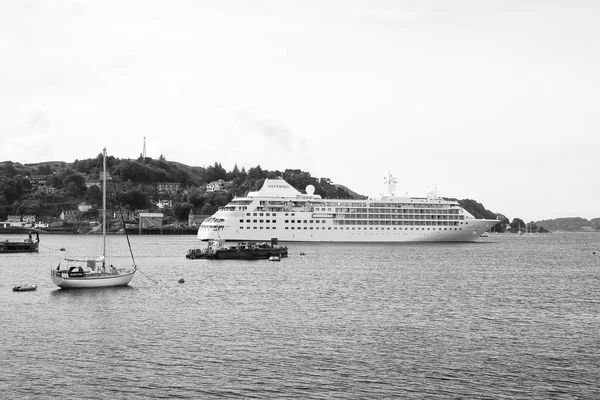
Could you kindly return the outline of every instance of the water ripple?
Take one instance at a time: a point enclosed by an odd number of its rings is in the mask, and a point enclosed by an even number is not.
[[[128,288],[73,291],[56,290],[47,279],[48,265],[42,254],[5,257],[0,273],[0,301],[2,342],[0,348],[3,367],[0,379],[2,398],[47,398],[60,397],[86,399],[122,398],[133,399],[159,398],[362,399],[366,398],[493,399],[599,398],[600,344],[596,336],[600,329],[600,257],[593,257],[590,249],[598,247],[597,235],[545,235],[524,237],[491,235],[485,242],[470,244],[382,245],[290,244],[290,256],[279,263],[226,261],[185,260],[186,250],[197,245],[190,237],[133,237],[133,245],[139,252],[137,262],[159,285],[138,274]],[[85,247],[88,237],[47,237],[48,247],[61,247],[61,240],[69,239],[75,247]],[[11,293],[10,287],[30,281],[38,284],[37,292]],[[179,277],[185,277],[185,284],[176,283]],[[295,257],[302,250],[307,255]]]

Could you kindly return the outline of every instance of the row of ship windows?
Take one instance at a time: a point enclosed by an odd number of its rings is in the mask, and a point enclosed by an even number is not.
[[[314,207],[315,210],[319,211],[330,211],[333,209],[337,209],[341,207],[346,208],[371,208],[369,209],[378,208],[393,208],[395,209],[408,207],[413,208],[417,207],[422,208],[440,208],[447,207],[447,205],[440,204],[404,203],[374,203],[370,204],[362,203],[348,203],[344,202],[328,203],[321,205],[309,202],[295,202],[291,201],[287,202],[280,202],[278,201],[272,202],[261,200],[263,201],[259,201],[259,205],[266,206],[280,207],[286,205],[290,207],[304,207],[309,206]],[[237,203],[232,202],[227,205],[242,205]]]
[[[337,217],[341,219],[355,219],[359,218],[364,219],[422,219],[452,219],[460,220],[464,219],[464,215],[417,215],[409,214],[405,215],[391,214],[338,214]]]
[[[353,210],[345,209],[337,209],[333,212],[344,215],[344,213],[355,216],[363,214],[362,218],[368,218],[367,215],[371,217],[376,216],[379,214],[385,214],[387,219],[391,215],[397,215],[410,216],[416,214],[426,214],[447,215],[451,216],[459,214],[459,210],[448,210],[450,209],[442,210],[424,210],[415,209],[395,210],[378,210],[370,209],[372,210],[360,209]],[[252,213],[246,213],[246,216],[277,216],[278,213],[274,212],[256,212]],[[282,213],[286,216],[295,216],[295,213]],[[465,217],[462,215],[461,219]]]
[[[413,208],[417,207],[422,208],[438,208],[447,207],[448,203],[444,204],[438,203],[440,204],[406,203],[373,203],[369,204],[363,203],[352,203],[338,202],[340,203],[326,204],[326,206],[337,207],[362,208],[404,208],[409,207]]]
[[[426,225],[433,226],[431,225],[440,226],[457,226],[464,223],[456,221],[360,221],[356,221],[348,220],[346,221],[334,221],[334,225],[407,225],[411,226],[416,225]]]
[[[444,209],[440,210],[422,209],[413,209],[415,208],[407,209],[372,209],[374,208],[366,209],[356,209],[340,208],[333,211],[339,213],[367,213],[372,214],[376,213],[391,214],[459,214],[460,210],[458,209]]]
[[[462,228],[417,228],[419,227],[413,228],[414,227],[408,228],[388,228],[390,227],[384,228],[372,227],[368,228],[354,227],[339,227],[339,230],[408,230],[421,230],[425,231],[434,230],[444,231],[449,230],[462,230]],[[296,229],[299,230],[312,230],[314,229],[319,230],[319,227],[285,227],[285,230],[291,229],[292,230]],[[246,227],[240,226],[239,230],[240,229],[267,229],[276,230],[276,227],[263,226],[257,227]],[[338,230],[338,227],[323,227],[322,230]]]
[[[361,220],[333,220],[333,225],[447,225],[458,226],[459,222],[457,221],[390,221],[386,220],[378,221],[371,220],[367,221]],[[326,220],[289,220],[285,220],[285,223],[326,223]],[[240,219],[239,223],[276,223],[276,220],[246,220]],[[461,221],[460,224],[464,224]]]

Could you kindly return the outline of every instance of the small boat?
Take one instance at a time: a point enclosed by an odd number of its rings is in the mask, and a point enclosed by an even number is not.
[[[0,241],[0,253],[18,253],[39,252],[39,234],[40,233],[36,232],[36,239],[34,240],[30,231],[28,239],[8,239]]]
[[[207,249],[189,249],[185,258],[192,259],[242,259],[246,260],[267,259],[271,257],[277,257],[279,258],[288,256],[288,250],[286,246],[277,245],[277,238],[272,238],[270,242],[242,242],[235,245],[226,246],[221,239],[209,240]]]
[[[13,287],[12,291],[18,292],[23,291],[33,291],[37,289],[37,285],[33,284],[28,284],[30,285],[22,285]]]
[[[280,261],[280,257],[278,256],[270,256],[269,259],[269,261]]]
[[[129,284],[137,270],[130,243],[126,231],[125,234],[129,248],[129,253],[132,260],[132,266],[127,266],[120,268],[106,265],[106,258],[107,240],[106,235],[107,221],[107,197],[106,193],[107,173],[106,162],[107,164],[107,156],[106,149],[103,150],[102,221],[102,254],[82,257],[76,257],[66,256],[64,259],[66,265],[58,264],[57,268],[50,271],[50,278],[52,283],[63,289],[75,289],[98,288],[125,286]],[[123,218],[121,218],[124,227]]]

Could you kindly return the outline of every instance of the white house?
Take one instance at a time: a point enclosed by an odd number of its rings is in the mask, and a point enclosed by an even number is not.
[[[177,192],[180,188],[180,184],[177,182],[158,182],[157,185],[157,189],[159,193],[173,193]]]
[[[60,215],[60,219],[62,220],[71,221],[75,220],[79,218],[80,212],[79,210],[63,210]]]
[[[171,207],[172,205],[172,200],[159,200],[157,204],[156,204],[158,208],[162,209],[165,207]]]
[[[206,192],[212,192],[224,190],[226,184],[228,183],[221,179],[217,180],[219,181],[214,181],[207,184]]]
[[[78,210],[82,212],[85,212],[90,210],[93,208],[92,205],[91,205],[87,203],[83,202],[78,205]]]

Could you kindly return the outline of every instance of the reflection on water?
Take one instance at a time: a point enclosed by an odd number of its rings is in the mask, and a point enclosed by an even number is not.
[[[441,398],[600,398],[597,380],[600,370],[600,321],[600,255],[599,235],[572,234],[568,235],[491,235],[475,244],[288,244],[290,256],[280,262],[225,260],[186,260],[187,249],[201,246],[191,237],[132,236],[136,262],[149,278],[137,273],[129,287],[76,290],[58,289],[49,282],[49,269],[61,255],[52,252],[3,258],[0,270],[0,307],[2,340],[0,348],[4,368],[0,383],[3,398],[217,398]],[[59,248],[69,239],[71,248],[85,248],[89,243],[86,237],[45,236],[44,241],[49,248]],[[37,283],[36,292],[12,293],[13,285]]]
[[[79,289],[67,289],[57,288],[49,292],[50,298],[54,297],[61,298],[75,298],[84,296],[85,297],[109,296],[117,294],[121,292],[128,291],[134,291],[137,289],[132,286],[122,286],[120,287],[99,288]]]

